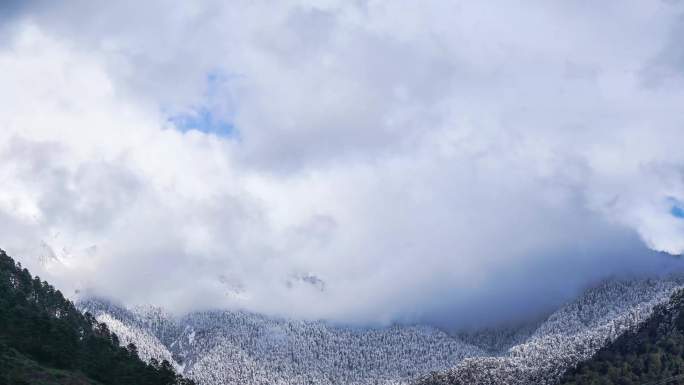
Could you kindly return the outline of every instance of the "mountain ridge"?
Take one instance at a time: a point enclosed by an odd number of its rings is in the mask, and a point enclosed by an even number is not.
[[[623,334],[599,350],[591,358],[580,363],[566,372],[560,380],[558,385],[606,385],[681,384],[684,380],[684,289],[680,289],[672,295],[671,300],[657,306],[650,317],[637,327]]]
[[[487,384],[516,385],[554,385],[566,371],[579,363],[592,357],[599,349],[648,319],[657,305],[667,302],[673,292],[681,288],[684,282],[680,276],[672,276],[661,279],[654,279],[619,281],[609,281],[588,290],[577,299],[562,307],[548,317],[528,340],[521,344],[512,347],[503,355],[492,357],[480,357],[468,358],[449,370],[429,374],[416,381],[415,385],[483,385]]]
[[[135,340],[155,340],[150,344],[139,343],[141,355],[171,354],[180,368],[191,377],[201,380],[212,367],[221,367],[225,377],[213,372],[209,376],[214,383],[232,383],[245,379],[240,376],[249,375],[251,383],[292,383],[292,379],[323,384],[328,383],[363,384],[378,379],[392,384],[397,379],[409,379],[418,374],[413,368],[417,367],[422,371],[435,370],[460,361],[463,357],[484,354],[483,350],[467,344],[443,332],[429,326],[395,327],[384,329],[368,329],[332,326],[320,321],[298,321],[267,317],[251,313],[211,311],[194,313],[177,319],[178,327],[171,333],[175,338],[171,343],[161,344],[164,322],[148,322],[147,317],[151,313],[144,308],[124,309],[107,302],[86,300],[79,303],[79,307],[92,312],[99,321],[118,320],[110,325],[121,337],[122,341]],[[156,349],[162,345],[166,346],[166,351]],[[226,366],[230,360],[240,363]],[[129,329],[123,330],[120,325],[126,325]]]
[[[587,290],[584,294],[555,311],[536,327],[520,331],[489,331],[490,335],[468,338],[462,334],[451,335],[431,327],[419,326],[395,326],[383,329],[361,330],[329,325],[324,322],[298,321],[268,317],[251,313],[223,311],[197,312],[175,318],[158,307],[141,307],[128,309],[100,300],[79,302],[79,307],[93,312],[99,321],[110,322],[123,339],[141,342],[141,355],[167,357],[172,356],[179,370],[203,385],[223,385],[243,382],[253,384],[409,384],[552,384],[570,367],[588,358],[604,345],[648,318],[655,306],[666,301],[672,292],[681,286],[684,281],[679,275],[657,279],[627,280],[612,280]],[[493,354],[483,343],[476,345],[478,338],[495,346],[499,344],[504,350]],[[123,327],[133,328],[128,337]]]

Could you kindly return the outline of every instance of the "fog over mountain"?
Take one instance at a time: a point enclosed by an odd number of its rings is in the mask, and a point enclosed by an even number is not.
[[[425,322],[456,328],[518,321],[551,310],[602,278],[662,274],[681,269],[684,249],[684,53],[684,3],[677,1],[460,2],[446,1],[395,2],[312,0],[267,2],[241,0],[183,2],[3,1],[0,9],[0,247],[64,291],[110,297],[129,305],[151,303],[177,312],[221,308],[301,318],[368,324]]]

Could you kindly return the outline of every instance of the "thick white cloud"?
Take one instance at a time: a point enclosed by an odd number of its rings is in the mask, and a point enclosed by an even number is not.
[[[367,322],[428,320],[456,325],[516,318],[543,310],[599,278],[614,274],[651,273],[677,267],[679,262],[648,250],[684,253],[684,220],[672,212],[684,199],[684,113],[684,52],[678,37],[684,25],[680,3],[639,1],[595,4],[421,2],[417,3],[310,1],[280,2],[230,2],[67,3],[14,5],[0,43],[0,245],[68,291],[78,288],[132,302],[155,302],[181,310],[208,306],[233,307],[296,316]],[[204,112],[235,127],[229,135],[185,129],[176,118]]]

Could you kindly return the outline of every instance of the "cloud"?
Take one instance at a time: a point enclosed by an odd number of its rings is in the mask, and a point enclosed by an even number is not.
[[[35,2],[14,9],[7,37],[0,46],[0,215],[0,245],[70,293],[77,288],[131,302],[155,302],[179,311],[209,307],[230,307],[299,317],[358,322],[426,321],[455,327],[517,320],[542,312],[605,276],[661,273],[680,268],[680,261],[660,253],[681,254],[684,250],[684,223],[678,214],[684,201],[681,102],[684,98],[677,32],[681,29],[682,5],[665,2],[587,5],[582,2],[512,6],[503,3],[472,4],[432,1],[419,5],[373,2],[297,1],[266,4],[254,1],[177,3],[158,2],[98,4],[74,1],[60,4]]]

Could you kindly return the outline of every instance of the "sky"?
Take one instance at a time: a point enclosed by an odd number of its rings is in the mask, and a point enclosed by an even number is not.
[[[179,313],[208,308],[238,309],[297,318],[371,324],[426,322],[456,328],[520,321],[552,309],[603,278],[660,274],[681,269],[684,238],[684,4],[680,1],[406,1],[290,0],[278,1],[82,1],[1,1],[0,10],[0,247],[69,295],[99,295],[130,304],[153,303]]]

